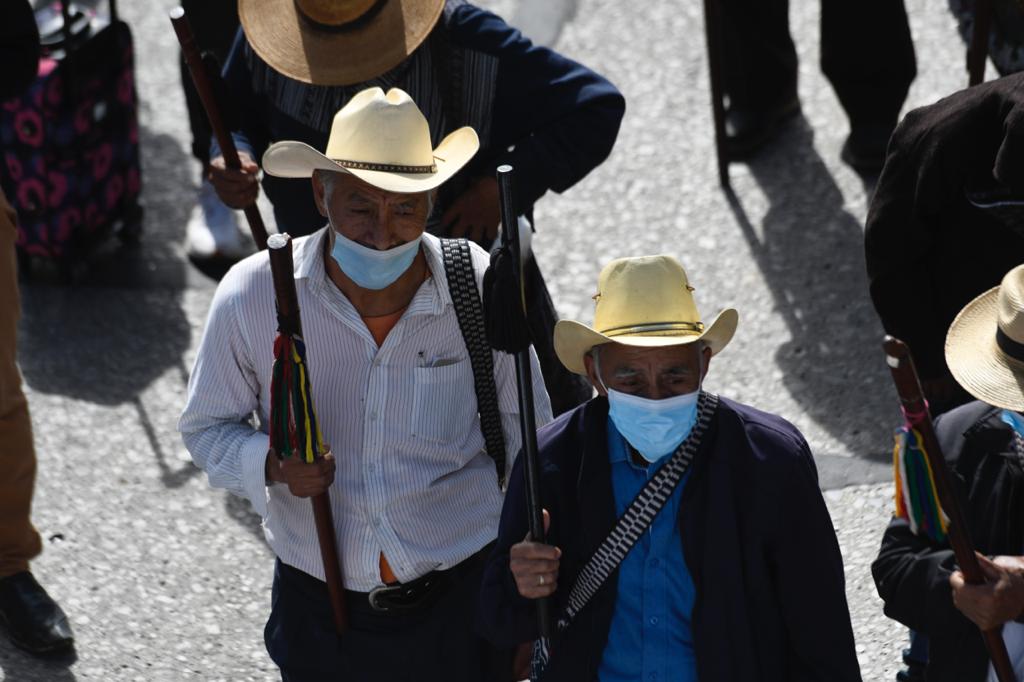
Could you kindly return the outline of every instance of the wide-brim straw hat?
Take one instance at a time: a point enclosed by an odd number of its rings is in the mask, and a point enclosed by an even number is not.
[[[275,70],[290,78],[315,85],[338,86],[357,84],[385,74],[406,59],[422,44],[436,24],[443,11],[445,0],[238,0],[239,17],[248,42],[259,57]]]
[[[386,95],[380,87],[374,87],[358,93],[334,116],[325,154],[299,141],[282,141],[271,144],[262,157],[263,170],[271,176],[290,178],[308,178],[317,170],[349,173],[374,186],[391,192],[416,193],[432,190],[448,180],[470,160],[480,147],[477,133],[469,126],[453,131],[436,148],[432,148],[428,122],[407,93],[394,87]]]
[[[725,309],[707,326],[701,321],[685,270],[672,256],[663,255],[616,259],[606,265],[599,276],[593,327],[571,320],[559,320],[554,329],[554,348],[561,362],[572,372],[587,375],[583,357],[595,346],[611,342],[640,347],[660,347],[689,344],[704,340],[714,356],[732,340],[738,323],[738,312],[731,308]]]
[[[1000,285],[980,295],[965,306],[952,323],[947,334],[945,349],[946,362],[956,381],[969,393],[979,400],[998,407],[1019,412],[1024,411],[1024,264],[1013,269],[1005,275]]]

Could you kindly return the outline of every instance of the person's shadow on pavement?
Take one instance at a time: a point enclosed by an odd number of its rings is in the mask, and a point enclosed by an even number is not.
[[[820,482],[829,488],[852,481],[885,480],[890,474],[888,467],[879,465],[890,458],[889,434],[894,423],[896,409],[880,348],[883,332],[871,306],[864,263],[863,229],[858,220],[845,209],[841,192],[813,145],[813,130],[801,117],[775,142],[749,163],[750,171],[771,203],[759,230],[749,220],[740,197],[728,190],[726,196],[737,222],[770,289],[776,306],[790,330],[791,338],[779,347],[775,359],[789,392],[807,414],[855,453],[867,453],[867,462],[816,454],[816,459],[828,462]]]

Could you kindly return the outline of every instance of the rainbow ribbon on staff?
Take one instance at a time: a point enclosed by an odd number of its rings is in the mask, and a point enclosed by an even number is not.
[[[926,454],[920,432],[911,425],[908,419],[908,423],[896,430],[893,457],[896,516],[907,520],[913,533],[918,534],[923,533],[934,542],[941,543],[947,538],[949,521],[940,505],[933,471]]]

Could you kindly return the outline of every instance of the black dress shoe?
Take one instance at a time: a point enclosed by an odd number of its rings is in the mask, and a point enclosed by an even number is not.
[[[862,174],[876,174],[881,171],[884,165],[888,143],[894,128],[887,126],[853,129],[843,146],[841,152],[841,159],[856,171]]]
[[[38,656],[62,654],[72,650],[74,641],[72,632],[65,614],[28,571],[0,578],[0,622],[5,625],[12,643],[19,648]]]
[[[727,154],[731,160],[741,160],[749,157],[774,137],[786,121],[800,113],[800,103],[798,97],[793,94],[766,108],[742,107],[730,107],[725,115],[726,138],[725,145]]]

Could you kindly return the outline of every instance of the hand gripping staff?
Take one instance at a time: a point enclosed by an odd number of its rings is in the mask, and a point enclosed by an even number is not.
[[[241,169],[241,163],[235,146],[218,104],[216,86],[221,81],[218,73],[211,74],[196,44],[191,26],[183,8],[179,6],[169,11],[170,19],[180,44],[184,58],[209,121],[228,168]],[[255,202],[243,210],[258,249],[263,250],[267,248],[267,232]]]
[[[275,361],[273,367],[271,386],[270,443],[278,457],[300,457],[310,464],[321,456],[325,450],[314,406],[294,280],[291,237],[287,234],[273,234],[267,241],[277,306],[278,334],[274,344]],[[336,630],[340,636],[346,629],[347,622],[340,562],[336,545],[329,495],[326,491],[311,498],[315,523]]]
[[[887,335],[883,346],[906,420],[907,440],[916,441],[916,449],[923,452],[927,464],[918,468],[919,476],[897,476],[897,510],[899,514],[904,504],[901,500],[910,499],[915,506],[929,507],[929,498],[936,497],[942,508],[925,514],[906,509],[913,527],[916,518],[924,521],[923,529],[931,535],[930,526],[948,531],[948,539],[967,584],[983,584],[985,580],[977,559],[961,507],[954,491],[946,463],[935,434],[928,408],[923,396],[918,376],[908,347],[898,339]],[[1001,628],[981,632],[999,682],[1015,682],[1015,677],[1001,633]],[[904,498],[902,489],[909,485],[914,491],[909,497]],[[905,471],[911,464],[909,460],[901,467]],[[948,520],[948,530],[945,521],[943,514]]]
[[[492,257],[491,265],[484,279],[484,302],[488,340],[492,347],[513,355],[515,359],[524,468],[530,538],[537,542],[543,542],[544,536],[537,439],[530,353],[531,340],[526,315],[526,303],[523,272],[525,254],[521,253],[518,215],[516,210],[513,191],[513,168],[506,164],[498,167],[496,172],[499,189],[501,221],[501,247]],[[540,635],[543,639],[551,636],[550,602],[548,598],[535,599]]]

